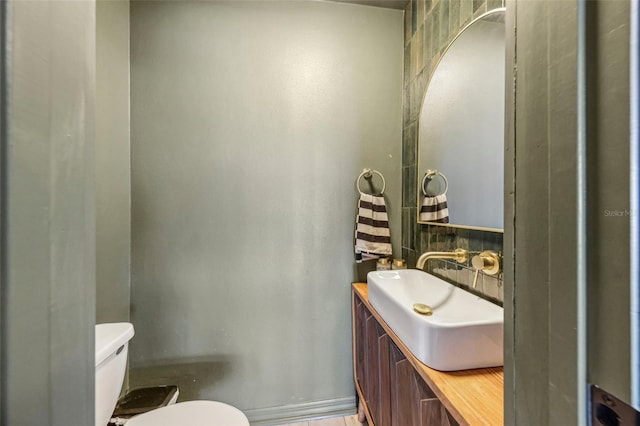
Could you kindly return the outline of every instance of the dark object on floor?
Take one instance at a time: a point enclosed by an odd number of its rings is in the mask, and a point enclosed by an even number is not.
[[[112,417],[128,418],[140,414],[168,405],[174,398],[178,392],[178,387],[172,384],[167,386],[159,386],[135,389],[130,391],[119,400]]]

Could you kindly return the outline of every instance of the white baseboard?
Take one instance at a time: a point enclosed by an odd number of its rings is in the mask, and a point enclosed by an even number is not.
[[[248,418],[252,426],[272,426],[277,425],[315,418],[329,417],[341,415],[344,416],[351,415],[356,413],[356,398],[355,396],[328,400],[317,401],[273,407],[243,410],[244,413]]]

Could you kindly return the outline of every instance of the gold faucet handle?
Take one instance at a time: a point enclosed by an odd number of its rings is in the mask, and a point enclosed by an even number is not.
[[[499,273],[501,269],[500,259],[498,254],[492,251],[484,251],[477,255],[472,258],[472,265],[476,270],[476,272],[473,283],[473,288],[476,288],[477,280],[479,272],[482,271],[486,274],[491,275],[495,275]]]
[[[497,253],[490,251],[484,251],[477,255],[472,258],[472,266],[477,270],[481,270],[485,273],[491,275],[497,275],[500,271],[500,259]]]
[[[472,287],[475,289],[476,288],[478,276],[480,272],[480,269],[476,269],[476,273],[475,274],[473,283]]]

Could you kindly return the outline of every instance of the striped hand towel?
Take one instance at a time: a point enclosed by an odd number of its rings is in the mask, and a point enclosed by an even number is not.
[[[446,194],[440,194],[442,195],[430,196],[425,196],[423,202],[420,212],[419,217],[421,221],[444,223],[449,223],[449,212],[448,210]]]
[[[361,194],[359,201],[359,207],[356,219],[355,242],[356,263],[361,263],[362,261],[392,255],[392,250],[388,218],[384,197],[367,194]]]

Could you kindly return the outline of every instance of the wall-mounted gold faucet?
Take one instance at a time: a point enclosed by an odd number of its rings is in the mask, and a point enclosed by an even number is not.
[[[453,259],[460,263],[465,263],[468,259],[468,251],[464,249],[459,248],[451,252],[427,252],[422,254],[418,259],[415,266],[419,269],[424,269],[427,260],[432,259]]]
[[[500,257],[496,252],[487,250],[480,253],[472,258],[472,265],[476,270],[476,272],[473,283],[473,288],[476,288],[477,280],[479,272],[481,271],[486,274],[491,275],[496,275],[500,272],[501,268]]]
[[[478,282],[478,275],[481,271],[488,275],[498,275],[501,269],[500,260],[500,255],[494,251],[490,250],[485,250],[471,259],[471,265],[476,269],[476,274],[473,280],[473,289]],[[464,249],[458,248],[453,251],[431,251],[421,254],[416,263],[416,269],[424,269],[428,259],[452,259],[460,263],[465,263],[469,258],[469,252]]]
[[[473,257],[471,261],[472,265],[476,270],[476,272],[473,283],[473,288],[476,288],[478,276],[481,270],[484,274],[492,275],[497,275],[501,270],[501,264],[500,257],[495,251],[486,250]],[[451,259],[455,260],[459,263],[466,263],[469,257],[469,253],[466,249],[458,248],[451,252],[427,252],[422,254],[418,259],[415,266],[419,269],[424,269],[426,262],[430,259]]]

